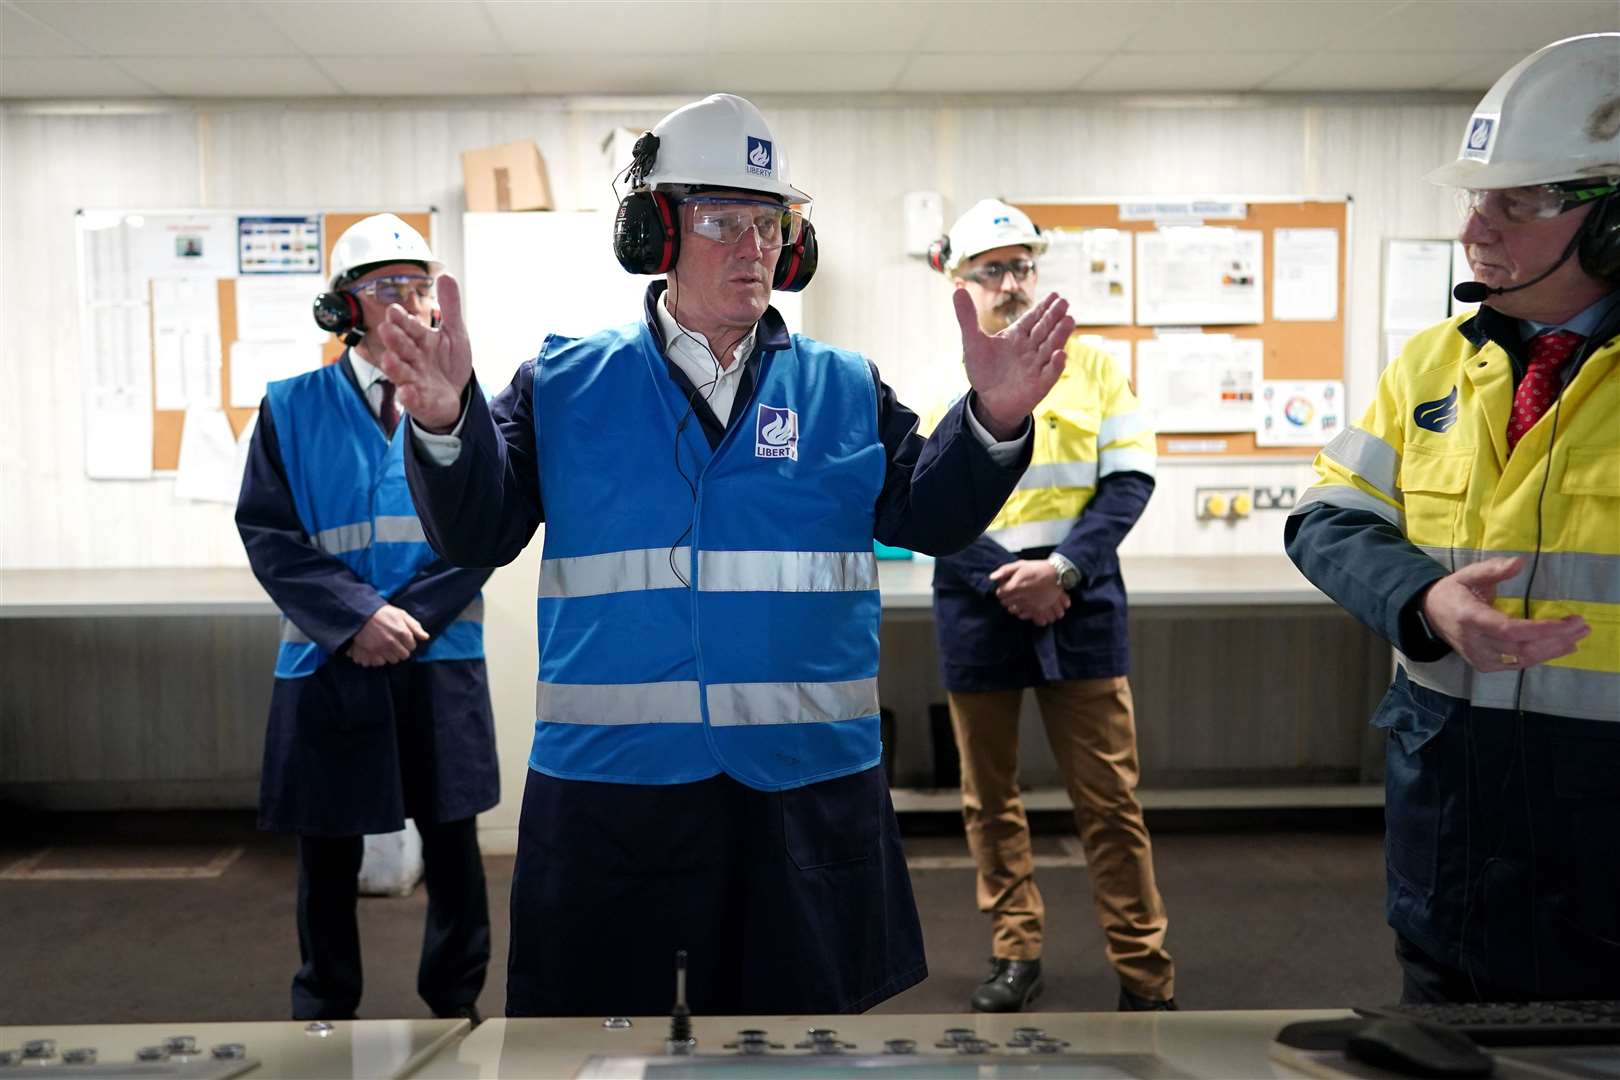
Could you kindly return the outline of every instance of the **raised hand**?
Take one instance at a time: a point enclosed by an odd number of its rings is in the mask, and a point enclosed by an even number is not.
[[[977,397],[976,417],[999,441],[1013,438],[1022,427],[1024,420],[1053,387],[1065,365],[1064,347],[1076,323],[1067,315],[1068,303],[1053,292],[1011,326],[995,335],[986,335],[980,327],[972,297],[963,289],[956,289],[953,298],[962,336],[964,368]]]
[[[450,432],[461,417],[461,396],[472,375],[471,349],[461,311],[458,282],[447,273],[438,279],[437,294],[440,310],[440,324],[437,329],[426,327],[397,304],[391,305],[377,333],[383,347],[376,364],[396,387],[396,400],[412,417],[414,422],[429,431]]]
[[[1523,558],[1496,557],[1472,564],[1437,581],[1424,595],[1422,611],[1433,631],[1445,640],[1477,671],[1490,672],[1526,668],[1572,653],[1591,630],[1583,618],[1573,615],[1557,620],[1532,620],[1511,617],[1492,606],[1498,584],[1515,576],[1523,566]]]
[[[427,640],[429,635],[417,620],[403,609],[386,604],[378,609],[351,641],[348,654],[355,663],[364,667],[375,667],[400,662],[409,658],[420,643]]]

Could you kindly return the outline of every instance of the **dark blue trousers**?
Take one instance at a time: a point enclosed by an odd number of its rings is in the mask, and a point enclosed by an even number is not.
[[[428,908],[417,983],[418,993],[436,1015],[453,1015],[458,1008],[474,1004],[484,984],[490,953],[490,928],[485,880],[477,838],[475,817],[444,823],[416,822],[422,838]],[[302,964],[292,982],[293,1019],[353,1019],[361,999],[363,984],[357,909],[359,872],[363,851],[363,837],[299,836],[298,859],[297,925]]]

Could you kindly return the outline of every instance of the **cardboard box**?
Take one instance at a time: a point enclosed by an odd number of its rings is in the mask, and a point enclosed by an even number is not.
[[[513,143],[463,152],[462,160],[468,212],[501,211],[549,210],[554,208],[544,159],[533,140],[522,140]]]

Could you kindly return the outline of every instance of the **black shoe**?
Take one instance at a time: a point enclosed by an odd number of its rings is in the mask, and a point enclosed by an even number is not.
[[[434,1017],[442,1019],[468,1019],[471,1028],[475,1028],[481,1025],[483,1018],[475,1004],[467,1004],[458,1007],[447,1013],[442,1013],[435,1011]]]
[[[972,994],[970,1002],[972,1010],[982,1012],[1016,1012],[1027,1008],[1033,1004],[1043,990],[1040,960],[1023,961],[993,958],[989,977]]]
[[[1181,1011],[1173,998],[1162,1000],[1146,998],[1136,995],[1122,986],[1118,1002],[1118,1011],[1123,1012],[1146,1011]]]

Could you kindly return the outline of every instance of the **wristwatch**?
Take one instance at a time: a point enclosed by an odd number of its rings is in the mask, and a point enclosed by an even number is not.
[[[1056,570],[1060,587],[1066,591],[1071,591],[1080,583],[1081,575],[1073,563],[1063,555],[1053,552],[1047,556],[1046,561]]]

